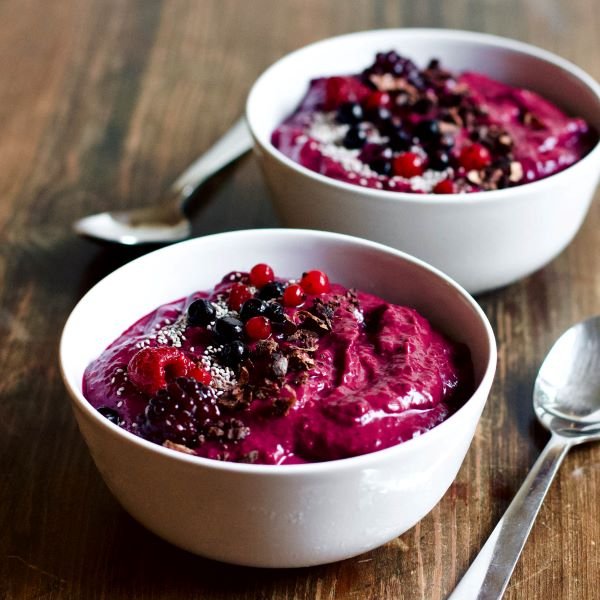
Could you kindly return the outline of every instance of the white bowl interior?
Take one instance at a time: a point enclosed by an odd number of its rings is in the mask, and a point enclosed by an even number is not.
[[[390,29],[356,33],[332,38],[310,45],[285,56],[265,71],[252,88],[247,105],[247,115],[251,129],[263,145],[269,144],[272,131],[293,112],[307,90],[309,81],[316,77],[358,73],[372,62],[376,52],[394,50],[412,59],[422,68],[431,58],[439,58],[444,66],[455,71],[476,70],[511,85],[531,89],[553,101],[571,114],[583,117],[600,130],[600,88],[594,80],[573,64],[553,54],[523,43],[485,34],[460,31],[428,29]]]

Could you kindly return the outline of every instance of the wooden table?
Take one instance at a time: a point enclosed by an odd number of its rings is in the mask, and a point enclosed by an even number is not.
[[[361,29],[395,26],[443,26],[486,31],[525,40],[561,54],[600,79],[600,21],[594,0],[514,0],[510,2],[311,0],[62,0],[58,2],[7,0],[0,5],[0,367],[0,597],[9,599],[88,598],[400,599],[407,598],[437,599],[447,597],[512,498],[548,437],[535,421],[530,396],[537,367],[554,339],[572,323],[600,311],[600,205],[596,202],[575,241],[550,265],[521,282],[478,298],[498,337],[499,366],[492,394],[461,472],[444,498],[424,520],[398,539],[363,556],[320,568],[271,571],[231,567],[192,556],[163,542],[134,522],[113,499],[95,468],[75,424],[59,374],[56,349],[62,326],[75,301],[97,280],[142,251],[104,248],[73,236],[69,223],[87,213],[142,203],[170,181],[239,116],[250,84],[267,65],[292,49],[326,36]],[[593,599],[600,595],[600,445],[572,451],[552,487],[509,586],[506,599]],[[255,160],[247,158],[208,186],[207,201],[195,215],[194,234],[277,224]]]

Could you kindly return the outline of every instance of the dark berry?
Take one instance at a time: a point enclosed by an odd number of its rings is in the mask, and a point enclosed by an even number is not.
[[[192,326],[205,326],[215,320],[216,310],[213,304],[209,301],[205,299],[200,299],[191,303],[187,311],[188,324]]]
[[[449,93],[451,94],[446,94],[442,95],[439,99],[439,103],[441,106],[449,108],[459,106],[462,100],[463,96],[459,94]]]
[[[474,143],[466,146],[461,150],[459,157],[459,164],[467,170],[479,170],[484,168],[491,163],[491,155],[489,150],[484,146],[478,143]]]
[[[215,332],[224,342],[228,342],[236,340],[242,337],[244,327],[242,321],[233,317],[223,317],[215,321]]]
[[[305,300],[305,294],[303,289],[300,285],[292,284],[287,287],[284,292],[283,297],[283,302],[284,306],[291,307],[295,307],[301,305]]]
[[[267,308],[267,303],[259,298],[251,298],[244,303],[241,309],[240,313],[240,317],[242,321],[246,321],[251,318],[255,316],[260,316],[264,315]]]
[[[432,109],[433,105],[433,101],[429,98],[425,96],[416,101],[412,108],[415,113],[424,115],[428,113]]]
[[[284,308],[281,303],[275,302],[266,304],[266,310],[264,314],[269,319],[274,323],[283,323],[285,320],[285,312]]]
[[[338,110],[336,115],[336,119],[339,123],[352,125],[360,122],[363,118],[363,110],[361,104],[350,102],[341,105]]]
[[[368,116],[370,121],[378,125],[380,129],[388,129],[390,126],[390,121],[392,116],[390,111],[384,107],[377,107],[368,111]]]
[[[430,154],[429,159],[428,166],[432,169],[438,171],[442,171],[450,166],[450,157],[447,152],[441,151],[437,151]]]
[[[404,152],[395,157],[393,163],[393,168],[395,175],[406,178],[414,177],[422,174],[425,169],[425,162],[422,156],[413,152]]]
[[[144,413],[145,421],[142,427],[145,434],[158,443],[162,443],[167,440],[192,447],[197,443],[197,437],[200,430],[219,416],[219,411],[214,390],[192,379],[180,377],[168,385],[166,389],[159,390],[149,401]]]
[[[260,288],[274,280],[274,273],[273,269],[269,265],[262,263],[253,266],[249,274],[249,278],[250,284],[258,288]]]
[[[219,353],[219,359],[222,364],[236,370],[238,366],[247,355],[248,351],[246,345],[240,341],[233,341],[233,342],[223,345]]]
[[[118,411],[109,407],[103,406],[97,409],[100,414],[107,419],[112,423],[116,425],[120,425],[121,420]]]
[[[278,298],[282,296],[284,291],[285,287],[283,283],[275,281],[267,284],[258,291],[258,297],[263,300],[268,300]]]
[[[324,272],[317,270],[311,270],[303,274],[299,284],[305,292],[309,294],[318,295],[327,292],[330,286],[328,277]]]
[[[440,133],[439,123],[435,120],[423,120],[416,125],[413,134],[423,143],[431,143],[439,139]]]
[[[260,316],[255,316],[248,320],[245,325],[245,331],[247,336],[252,340],[260,340],[267,339],[271,334],[271,323],[266,317]]]
[[[235,311],[239,311],[242,305],[246,300],[250,299],[253,295],[249,288],[244,284],[240,283],[236,283],[230,289],[228,301],[228,305],[230,309]]]
[[[349,149],[358,149],[362,147],[366,142],[367,136],[366,132],[362,129],[358,127],[351,127],[347,132],[343,140],[343,146]]]
[[[389,176],[392,172],[392,164],[391,160],[381,157],[375,159],[369,163],[370,168],[377,173],[383,175]]]
[[[405,151],[409,149],[412,145],[412,138],[406,131],[399,129],[395,131],[390,133],[389,138],[389,144],[392,150],[399,152]]]

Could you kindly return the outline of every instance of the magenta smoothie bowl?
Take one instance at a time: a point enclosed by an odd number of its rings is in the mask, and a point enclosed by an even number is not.
[[[411,60],[393,50],[377,54],[373,63],[358,74],[329,76],[313,79],[299,106],[271,135],[273,145],[292,160],[313,171],[344,182],[386,191],[446,194],[495,190],[533,182],[561,171],[587,155],[598,141],[597,133],[584,119],[568,116],[553,103],[534,92],[502,83],[482,73],[470,71],[456,72],[446,69],[440,60],[432,58],[422,70]]]
[[[327,232],[278,229],[233,232],[203,237],[158,250],[127,264],[96,284],[73,309],[62,334],[60,353],[61,370],[80,430],[102,477],[123,507],[139,522],[169,542],[203,556],[237,564],[265,567],[300,567],[341,560],[381,545],[413,526],[433,508],[452,483],[468,449],[491,387],[496,363],[496,346],[490,325],[477,303],[449,278],[412,257],[373,242]]]
[[[325,272],[311,269],[295,280],[276,278],[272,267],[260,262],[248,272],[230,272],[210,291],[194,292],[185,298],[162,305],[130,327],[85,369],[82,393],[103,416],[132,433],[180,452],[218,460],[260,464],[292,464],[342,459],[384,449],[417,436],[439,424],[464,404],[473,391],[472,366],[467,346],[450,341],[413,308],[392,304],[375,295],[330,283]]]

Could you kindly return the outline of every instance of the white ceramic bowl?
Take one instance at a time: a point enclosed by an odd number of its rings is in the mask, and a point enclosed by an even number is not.
[[[248,98],[246,116],[256,143],[255,147],[280,217],[285,225],[342,232],[381,242],[415,255],[446,272],[473,294],[510,283],[540,268],[564,249],[574,236],[584,219],[600,174],[600,144],[580,162],[562,172],[540,181],[508,189],[459,195],[419,195],[368,189],[338,181],[313,172],[287,158],[270,143],[271,132],[294,110],[305,93],[310,79],[318,76],[357,73],[370,64],[376,52],[394,49],[424,66],[430,58],[438,57],[451,70],[478,70],[509,84],[532,89],[555,102],[569,113],[583,117],[600,132],[600,86],[578,67],[550,53],[526,44],[490,35],[459,31],[428,29],[392,29],[355,33],[321,41],[289,54],[270,67],[255,83]]]
[[[176,545],[206,557],[244,565],[274,567],[297,567],[336,561],[374,548],[405,532],[432,509],[451,484],[465,456],[492,383],[496,362],[495,339],[486,317],[471,297],[451,280],[416,259],[382,245],[333,233],[295,230],[255,230],[221,234],[196,239],[155,251],[120,268],[93,287],[74,309],[65,326],[60,347],[61,369],[81,432],[104,479],[124,508],[151,531]],[[332,280],[379,294],[388,300],[415,306],[444,332],[469,346],[474,364],[477,389],[467,403],[446,421],[421,436],[391,448],[363,456],[316,464],[277,466],[225,463],[183,454],[143,440],[115,426],[93,409],[82,395],[82,377],[85,367],[131,324],[161,304],[184,296],[197,289],[210,289],[228,271],[244,269],[267,260],[278,274],[292,276],[310,267],[325,269]]]

